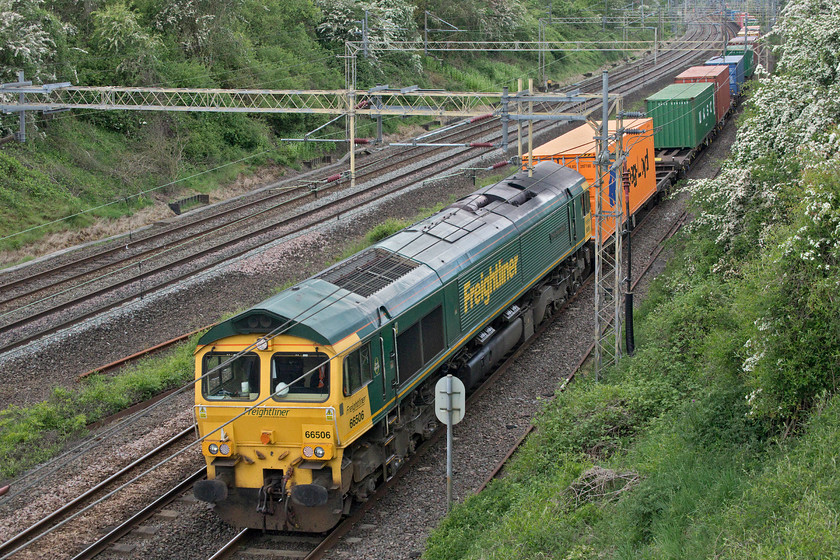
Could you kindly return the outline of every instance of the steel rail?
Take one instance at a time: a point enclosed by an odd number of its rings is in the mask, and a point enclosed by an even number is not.
[[[127,534],[137,526],[189,488],[197,481],[205,478],[206,468],[203,467],[177,484],[150,504],[79,553],[73,556],[72,560],[88,560],[93,558],[115,542]]]
[[[377,487],[375,491],[368,500],[354,509],[349,517],[344,519],[306,556],[304,560],[320,560],[388,493],[433,446],[443,438],[445,431],[440,425],[425,442],[419,446],[416,452],[405,461],[393,478]],[[577,298],[585,286],[592,282],[594,276],[590,274],[581,284],[572,296],[553,314],[551,319],[545,322],[499,366],[482,383],[479,387],[468,396],[467,404],[474,404],[477,398],[491,388],[494,384],[530,347],[562,314]],[[238,549],[258,536],[255,530],[245,528],[208,560],[223,560],[233,557]],[[475,492],[479,493],[493,480],[498,477],[507,462],[536,428],[532,423],[518,439]],[[594,349],[594,342],[563,382],[563,390],[574,378]],[[658,256],[657,252],[633,284],[633,289],[641,281]],[[636,228],[641,227],[652,213],[648,211]],[[666,239],[671,237],[677,229],[672,226]],[[632,233],[634,236],[639,229],[634,229]]]
[[[379,486],[369,500],[357,508],[332,531],[324,539],[305,559],[310,560],[317,560],[323,557],[387,492],[393,486],[418,462],[431,447],[442,439],[444,428],[438,427],[428,440],[424,441],[415,453],[407,459],[392,479]],[[533,335],[513,352],[478,388],[469,395],[467,403],[471,403],[492,386],[494,382],[510,368],[515,362],[554,322],[577,298],[583,289],[594,279],[591,273],[572,295],[560,308],[552,314],[552,318],[540,325]],[[493,470],[477,492],[483,490],[491,480],[497,477],[507,462],[535,428],[531,424]],[[229,558],[254,534],[244,530],[209,559],[218,560]],[[583,365],[594,349],[594,342],[563,382],[563,390]],[[658,250],[631,287],[635,288],[644,277],[659,254]],[[640,229],[650,218],[653,212],[647,212],[630,234],[635,236]],[[661,248],[664,238],[670,238],[679,227],[672,226],[657,243]],[[677,222],[683,223],[685,213]]]
[[[9,331],[19,327],[26,323],[69,308],[85,300],[148,278],[164,270],[168,270],[183,263],[183,261],[158,267],[141,274],[77,298],[41,312],[31,314],[25,318],[1,327],[0,333]],[[83,320],[122,304],[120,302],[112,305],[103,306],[82,316],[67,320],[63,323],[21,339],[5,346],[0,351],[5,351],[22,346],[39,337],[56,332],[71,323]],[[289,224],[287,219],[273,225],[261,228],[253,232],[243,234],[227,242],[206,250],[191,254],[187,260],[194,260],[235,244],[245,239],[259,235],[276,227],[280,227]],[[138,293],[132,294],[129,298],[141,297],[177,282],[186,275],[183,275],[172,282],[166,282],[157,286],[148,288]],[[190,274],[203,271],[219,263],[214,263],[196,270],[192,270]],[[374,186],[358,194],[370,192],[377,187]],[[316,209],[300,216],[311,215],[319,210]],[[405,162],[397,162],[393,166],[405,166]],[[642,75],[646,76],[657,69],[653,68]],[[430,153],[423,153],[422,157],[429,157]],[[246,249],[233,256],[241,254],[250,249]],[[355,206],[349,210],[344,211],[350,211],[359,206]],[[462,130],[457,134],[465,134]],[[635,80],[639,79],[637,74]]]
[[[0,347],[0,352],[4,352],[27,345],[37,339],[120,306],[126,301],[151,294],[159,290],[176,284],[184,280],[253,250],[255,245],[235,250],[234,254],[225,256],[178,274],[170,279],[140,290],[123,299],[109,304],[105,304],[30,335],[26,335]],[[393,179],[385,182],[393,186],[384,188],[379,184],[357,191],[343,198],[340,202],[350,202],[349,206],[335,210],[336,202],[332,203],[327,211],[327,215],[320,218],[319,223],[330,221],[369,205],[373,201],[413,186],[413,181],[408,181],[414,173],[445,165],[437,160],[404,174],[401,181]],[[182,261],[157,267],[130,278],[40,312],[30,314],[26,317],[0,327],[0,334],[9,332],[35,320],[66,309],[92,298],[145,279],[183,264]],[[326,212],[324,207],[318,207],[298,213],[292,217],[282,219],[253,231],[242,233],[229,240],[200,251],[191,253],[188,260],[196,260],[233,246],[245,240],[259,236],[281,227],[288,226],[305,218]],[[302,229],[312,228],[313,224],[306,224]],[[376,195],[374,199],[364,197],[369,195]],[[292,235],[299,230],[286,235]]]
[[[246,542],[253,537],[254,529],[246,528],[237,533],[234,537],[208,559],[209,560],[222,560],[230,557],[244,541]]]
[[[127,244],[102,251],[90,256],[68,262],[45,271],[2,284],[0,290],[7,293],[13,288],[30,283],[37,278],[48,275],[54,275],[60,271],[70,268],[77,268],[81,265],[96,259],[125,250],[131,245],[139,245],[170,234],[220,217],[232,212],[236,212],[284,195],[292,191],[304,189],[312,193],[317,197],[318,192],[328,189],[330,185],[328,184],[313,192],[310,185],[304,185],[290,188],[289,191],[242,204],[232,209],[200,218],[196,220],[144,237],[131,241]],[[0,305],[11,302],[44,290],[50,286],[43,286],[21,294],[17,294],[0,299]],[[68,282],[91,273],[91,271],[81,272],[61,279],[55,283]],[[130,259],[134,259],[159,250],[159,246],[156,248],[131,255]],[[598,81],[592,79],[592,84]],[[627,72],[626,69],[619,72]],[[598,88],[592,88],[593,92]],[[112,262],[107,266],[113,266]]]
[[[195,427],[191,426],[160,445],[160,446],[122,468],[86,491],[57,509],[29,527],[0,544],[0,556],[4,555],[21,545],[29,541],[31,537],[37,534],[54,520],[65,514],[102,489],[149,459],[160,453],[164,449],[176,443],[195,431]]]
[[[445,430],[439,425],[427,439],[420,444],[415,452],[404,461],[392,478],[378,486],[368,500],[354,507],[349,516],[345,518],[306,556],[304,560],[319,560],[369,512],[425,455],[429,450],[443,438]],[[467,405],[474,404],[477,398],[486,392],[525,350],[553,323],[553,319],[543,323],[528,340],[521,345],[474,390],[467,397]],[[248,533],[247,529],[241,532],[212,556],[209,560],[221,560],[229,558],[236,552],[236,546],[240,547],[256,536],[254,532]],[[577,295],[590,279],[591,274],[578,288],[575,292],[553,316],[557,317],[576,299]]]
[[[106,542],[113,542],[113,540],[117,539],[121,536],[127,533],[130,529],[132,527],[141,522],[148,517],[152,513],[148,513],[144,518],[141,514],[136,515],[123,526],[119,529],[114,531],[107,536],[106,535],[106,539],[111,539]],[[93,549],[95,548],[93,546],[88,548],[75,558],[87,558],[91,557],[101,551],[107,543],[103,544],[99,543],[100,548]],[[661,246],[656,254],[648,265],[643,273],[647,272],[648,268],[649,268],[653,261],[655,261],[661,251]],[[496,379],[497,375],[501,375],[501,372],[505,369],[504,366],[499,371],[491,376],[491,379]],[[666,236],[670,238],[679,228],[681,223]],[[545,326],[537,332],[542,332],[546,328],[553,322],[553,318],[552,321],[548,321]],[[579,291],[565,304],[567,305],[572,301],[573,301]],[[73,501],[70,505],[74,503],[78,503],[81,498],[76,498],[78,499]],[[642,279],[641,275],[634,284],[634,286]],[[484,391],[478,391],[472,396],[476,396]],[[204,469],[202,470],[192,476],[196,476],[200,473],[203,473]],[[8,544],[13,541],[7,541],[3,546],[10,545]],[[55,513],[48,517],[51,518],[58,513],[57,512],[53,512]],[[149,511],[154,511],[147,508],[142,513]],[[160,501],[155,502],[158,508],[160,503]],[[524,440],[525,436],[524,434],[520,440]],[[149,456],[143,458],[138,460],[139,462]],[[193,430],[190,427],[187,432]],[[521,354],[521,352],[517,351],[517,354]],[[534,338],[538,336],[536,333]],[[482,383],[482,387],[486,386]],[[127,470],[130,467],[126,467]],[[102,542],[105,542],[104,538]],[[0,550],[4,550],[1,547]],[[175,437],[180,437],[179,435]],[[508,363],[506,362],[505,366]],[[131,523],[131,526],[128,525]],[[168,495],[170,494],[172,493],[168,493]],[[88,554],[88,556],[85,555]]]

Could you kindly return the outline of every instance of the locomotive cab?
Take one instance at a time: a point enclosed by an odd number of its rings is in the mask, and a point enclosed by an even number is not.
[[[322,531],[334,526],[344,510],[342,480],[349,480],[341,472],[343,459],[336,411],[343,405],[339,379],[343,359],[329,346],[320,346],[299,337],[281,335],[269,340],[261,339],[254,345],[254,336],[237,335],[220,339],[196,351],[196,419],[200,435],[204,437],[202,449],[207,465],[207,480],[195,485],[196,498],[213,503],[219,515],[234,526],[260,526],[270,529]],[[298,524],[294,513],[303,507],[307,511],[298,517],[307,521],[304,528]]]

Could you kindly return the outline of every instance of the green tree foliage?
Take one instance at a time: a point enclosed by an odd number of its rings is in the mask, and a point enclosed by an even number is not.
[[[745,316],[755,319],[745,327],[751,337],[745,342],[743,368],[754,389],[747,398],[752,407],[751,413],[784,420],[794,417],[803,408],[807,409],[824,390],[836,391],[840,380],[840,301],[837,294],[840,281],[840,178],[835,166],[805,172],[797,184],[804,195],[793,211],[791,225],[781,228],[772,238],[773,244],[760,258],[745,281],[742,297],[748,312]]]
[[[76,30],[70,23],[63,23],[44,6],[44,0],[0,0],[0,81],[16,81],[18,71],[23,70],[29,78],[48,80],[55,78],[55,63],[59,61],[65,47],[66,37]]]
[[[428,10],[448,23],[461,29],[472,31],[472,39],[481,40],[496,40],[510,37],[525,21],[525,8],[520,0],[492,0],[488,1],[470,0],[451,2],[440,0],[427,0],[419,4],[421,10]],[[440,27],[437,22],[433,27]],[[474,36],[477,29],[479,36]]]
[[[153,17],[154,25],[158,30],[171,34],[176,42],[188,56],[194,57],[206,64],[212,63],[214,57],[211,47],[211,37],[233,27],[231,19],[236,17],[235,8],[243,3],[239,0],[214,2],[206,0],[176,0],[169,2],[163,2],[160,6],[159,10]]]
[[[319,37],[342,48],[346,41],[362,42],[365,38],[363,31],[363,22],[367,14],[367,41],[368,57],[377,60],[382,56],[383,50],[395,42],[417,39],[417,26],[414,16],[415,6],[407,0],[369,0],[365,1],[347,0],[315,0],[324,15],[317,28]]]
[[[146,29],[140,22],[140,15],[121,1],[106,6],[93,13],[94,29],[92,36],[92,46],[100,53],[108,57],[108,61],[116,64],[115,68],[120,77],[131,82],[140,77],[142,81],[149,81],[154,75],[153,68],[158,58],[157,51],[161,45],[160,39]]]
[[[694,183],[690,187],[698,213],[693,229],[700,236],[714,242],[712,272],[734,281],[747,337],[741,353],[742,369],[752,389],[745,398],[751,404],[751,414],[789,423],[825,391],[837,390],[840,361],[840,311],[836,295],[840,280],[837,264],[840,253],[840,193],[837,169],[840,162],[840,86],[837,77],[840,42],[840,6],[809,0],[790,1],[775,32],[782,40],[777,75],[763,76],[753,89],[751,105],[747,112],[729,158],[716,178]],[[708,257],[694,254],[695,264]]]

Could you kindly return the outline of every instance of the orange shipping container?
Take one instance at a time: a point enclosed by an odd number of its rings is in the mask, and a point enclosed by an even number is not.
[[[656,175],[654,167],[654,153],[653,120],[648,119],[624,120],[624,129],[634,129],[644,131],[640,134],[625,135],[623,139],[624,148],[628,153],[624,168],[629,172],[630,196],[630,211],[633,215],[656,193]],[[533,153],[534,163],[549,160],[576,170],[584,176],[590,185],[594,185],[597,179],[598,170],[595,164],[597,134],[589,124],[585,124],[534,149]],[[604,195],[602,201],[603,211],[612,211],[615,200],[616,173],[611,171],[608,196]],[[594,213],[596,206],[595,194],[596,189],[590,188],[590,199],[593,216],[592,234],[594,239],[595,231]],[[615,226],[611,218],[607,223],[604,239],[613,233]],[[611,120],[608,126],[612,134],[617,130],[617,121]],[[615,149],[615,143],[611,142],[609,148],[612,153]]]

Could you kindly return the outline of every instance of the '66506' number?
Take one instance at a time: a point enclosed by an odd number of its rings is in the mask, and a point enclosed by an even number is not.
[[[304,437],[307,439],[330,439],[331,433],[328,431],[308,430],[304,432]]]
[[[364,413],[363,411],[358,413],[351,418],[349,422],[349,426],[351,429],[360,423],[365,418]]]

